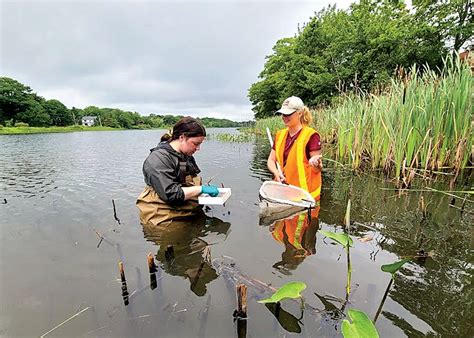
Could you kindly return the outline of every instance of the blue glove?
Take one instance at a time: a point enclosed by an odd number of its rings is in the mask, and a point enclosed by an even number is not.
[[[214,197],[218,196],[219,192],[217,187],[213,185],[204,185],[202,186],[201,187],[201,193],[206,194],[207,194],[212,197]]]

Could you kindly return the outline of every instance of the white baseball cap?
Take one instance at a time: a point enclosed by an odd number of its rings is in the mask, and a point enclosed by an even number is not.
[[[301,110],[305,107],[303,102],[300,98],[295,96],[291,96],[284,101],[281,108],[274,114],[278,114],[289,115],[297,111]]]

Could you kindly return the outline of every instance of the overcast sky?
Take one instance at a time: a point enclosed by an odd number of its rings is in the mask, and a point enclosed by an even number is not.
[[[247,95],[249,86],[256,81],[272,48],[278,39],[291,36],[319,10],[331,3],[337,3],[338,8],[347,8],[352,1],[226,1],[42,1],[0,0],[1,38],[0,62],[1,76],[10,77],[32,88],[34,92],[47,99],[58,99],[69,107],[85,108],[90,105],[134,111],[146,115],[150,113],[215,117],[240,121],[252,119],[253,115]]]

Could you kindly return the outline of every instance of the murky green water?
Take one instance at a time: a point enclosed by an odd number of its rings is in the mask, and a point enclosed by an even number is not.
[[[247,326],[238,328],[249,337],[278,336],[340,336],[340,323],[349,308],[361,309],[374,318],[391,276],[381,271],[380,266],[408,256],[429,252],[429,258],[410,261],[398,274],[375,325],[383,337],[449,336],[471,337],[473,327],[472,258],[473,200],[463,203],[447,195],[433,192],[416,192],[400,195],[379,178],[326,168],[323,178],[323,192],[319,214],[304,231],[301,247],[291,245],[280,223],[270,225],[258,218],[258,190],[262,181],[268,178],[265,165],[269,148],[265,141],[238,144],[207,141],[196,156],[205,179],[216,175],[212,182],[232,188],[232,197],[224,207],[213,207],[204,218],[194,220],[192,225],[178,225],[166,233],[144,228],[139,223],[135,200],[143,187],[141,164],[161,135],[161,131],[119,131],[42,135],[0,136],[0,264],[1,280],[0,335],[5,336],[115,336],[141,337],[146,336],[212,337],[237,336],[237,324],[231,315],[236,307],[235,280],[249,283]],[[346,304],[346,256],[344,250],[317,232],[318,228],[332,231],[341,229],[348,197],[352,201],[352,212],[354,248],[350,249],[353,268],[351,293]],[[308,305],[301,320],[299,302],[284,301],[277,319],[275,307],[259,304],[256,300],[269,296],[271,287],[278,287],[290,281],[301,281],[309,285],[303,294]],[[124,263],[130,305],[124,307],[118,261]],[[158,271],[150,276],[147,261],[149,251],[157,258]],[[458,190],[472,187],[473,179],[466,176]],[[203,260],[207,247],[213,260],[211,264]],[[114,218],[112,199],[114,199],[120,224]],[[425,214],[420,207],[420,195],[427,206]],[[447,186],[437,183],[432,188],[447,190]],[[361,236],[371,240],[362,243]]]

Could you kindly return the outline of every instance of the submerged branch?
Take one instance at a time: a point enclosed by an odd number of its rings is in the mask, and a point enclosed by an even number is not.
[[[47,332],[40,336],[40,338],[42,338],[49,334],[60,327],[68,322],[82,313],[91,308],[89,306],[70,317]]]

